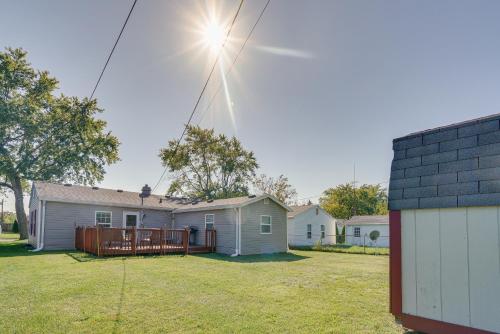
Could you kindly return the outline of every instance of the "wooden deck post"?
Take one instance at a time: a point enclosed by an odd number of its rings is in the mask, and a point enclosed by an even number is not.
[[[100,256],[100,228],[99,225],[96,229],[96,233],[97,247],[97,256]]]
[[[189,245],[190,229],[185,228],[187,229],[184,230],[183,237],[184,248],[185,250],[185,255],[188,255],[189,253]]]
[[[86,227],[85,225],[83,232],[83,251],[86,252]]]
[[[136,227],[133,227],[132,231],[131,240],[131,248],[133,255],[136,255]]]
[[[164,244],[164,232],[163,225],[160,229],[160,254],[163,254]]]

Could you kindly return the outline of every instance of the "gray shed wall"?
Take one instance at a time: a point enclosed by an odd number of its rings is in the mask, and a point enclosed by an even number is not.
[[[287,211],[282,207],[270,199],[268,204],[264,204],[264,199],[257,202],[246,206],[241,209],[242,220],[241,229],[241,255],[274,253],[279,252],[285,252],[288,250],[287,239]],[[270,215],[272,218],[272,234],[260,234],[260,215]]]

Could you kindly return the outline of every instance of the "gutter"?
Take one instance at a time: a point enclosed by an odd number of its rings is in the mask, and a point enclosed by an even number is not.
[[[235,257],[239,255],[241,255],[241,207],[237,207],[239,208],[234,208],[236,218],[235,230],[236,234],[235,243],[235,253],[230,255],[231,257]]]
[[[40,201],[41,212],[40,213],[41,218],[40,221],[38,235],[39,240],[37,249],[31,250],[31,252],[37,252],[43,250],[44,246],[44,239],[45,221],[45,217],[46,201]]]

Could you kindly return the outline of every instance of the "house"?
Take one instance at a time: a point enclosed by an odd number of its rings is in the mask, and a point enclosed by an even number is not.
[[[380,247],[389,247],[389,215],[372,215],[374,216],[365,215],[363,216],[354,216],[344,222],[343,224],[346,228],[346,244],[365,246]]]
[[[288,243],[292,246],[311,246],[318,242],[325,244],[333,244],[336,242],[335,233],[335,219],[332,217],[318,205],[310,204],[312,205],[291,206],[292,211],[288,212]]]
[[[287,252],[287,213],[290,209],[271,195],[252,196],[206,201],[191,201],[184,198],[172,198],[153,194],[141,200],[139,193],[133,192],[65,184],[57,184],[42,182],[34,182],[31,191],[29,207],[29,243],[37,249],[52,250],[75,248],[75,226],[93,226],[131,228],[163,228],[176,229],[188,227],[197,229],[195,244],[203,244],[206,229],[215,229],[217,233],[216,252],[231,255],[240,255],[283,252]]]
[[[405,327],[428,333],[500,333],[500,113],[492,116],[415,133],[393,140],[394,157],[392,163],[389,190],[390,228],[390,274],[391,312]]]

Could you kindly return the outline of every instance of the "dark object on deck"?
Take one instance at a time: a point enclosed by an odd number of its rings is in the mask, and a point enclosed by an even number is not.
[[[198,229],[196,226],[190,226],[186,228],[186,229],[190,231],[189,244],[190,245],[194,245],[196,244],[196,240]]]

